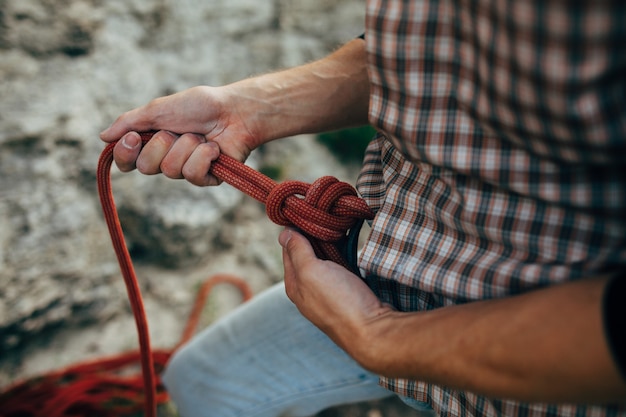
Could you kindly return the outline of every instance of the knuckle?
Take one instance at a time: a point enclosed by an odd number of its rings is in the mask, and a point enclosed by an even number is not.
[[[118,169],[122,172],[129,172],[135,169],[135,166],[119,162],[116,161],[116,165]]]
[[[179,141],[186,147],[194,149],[198,146],[203,143],[203,137],[199,135],[190,133],[187,133],[180,136]]]
[[[202,174],[195,170],[186,170],[184,167],[182,174],[185,179],[192,184],[198,186],[206,186],[211,185],[208,179],[206,174]]]
[[[169,164],[164,161],[164,162],[161,163],[160,170],[163,175],[169,178],[174,179],[180,179],[181,177],[180,170],[170,164]]]
[[[114,160],[117,167],[120,171],[124,172],[128,172],[134,170],[135,166],[137,155],[133,153],[130,153],[126,150],[120,147],[116,146],[114,150]]]
[[[147,114],[154,114],[157,110],[159,107],[161,100],[162,102],[161,98],[154,98],[146,103],[144,107],[145,111],[146,109]]]
[[[159,167],[155,167],[150,164],[144,162],[144,161],[141,157],[137,160],[136,165],[136,167],[139,172],[145,175],[151,175],[158,174],[160,171]]]
[[[130,117],[131,113],[130,111],[126,111],[118,116],[115,121],[114,123],[123,127],[127,129],[128,125],[126,122]]]
[[[290,254],[291,253],[298,251],[299,245],[297,241],[298,237],[293,237],[287,242],[286,247],[286,248]]]
[[[164,149],[168,149],[177,139],[170,133],[166,131],[161,130],[155,134],[151,140],[151,142],[155,142],[156,145]]]

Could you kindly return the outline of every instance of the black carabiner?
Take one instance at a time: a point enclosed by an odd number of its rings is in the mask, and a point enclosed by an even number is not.
[[[358,265],[358,250],[359,236],[364,220],[365,219],[358,219],[352,227],[348,231],[345,242],[345,245],[343,245],[343,255],[352,272],[362,278],[360,272]]]

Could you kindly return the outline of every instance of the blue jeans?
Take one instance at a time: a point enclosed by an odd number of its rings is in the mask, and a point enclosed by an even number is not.
[[[324,334],[301,315],[291,301],[286,297],[283,285],[279,284],[259,295],[207,328],[173,356],[163,376],[164,382],[182,417],[248,417],[309,416],[331,406],[384,398],[394,394],[378,386],[378,377],[362,368]]]

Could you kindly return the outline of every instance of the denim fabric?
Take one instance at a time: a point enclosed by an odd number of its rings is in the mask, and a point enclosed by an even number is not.
[[[278,284],[244,304],[206,329],[174,355],[163,376],[165,384],[182,417],[232,417],[309,416],[331,406],[384,398],[394,394],[378,385],[378,376],[363,369],[324,334],[302,316],[285,294],[284,285]]]

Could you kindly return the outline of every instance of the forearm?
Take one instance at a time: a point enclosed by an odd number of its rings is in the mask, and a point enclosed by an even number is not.
[[[263,142],[296,134],[326,131],[346,127],[365,124],[367,120],[369,93],[369,83],[366,66],[365,43],[360,39],[355,39],[327,57],[309,64],[283,71],[263,75],[240,81],[226,87],[229,91],[232,105],[230,110],[238,113],[242,119],[246,120],[253,136],[259,138]]]
[[[520,296],[441,308],[433,311],[414,313],[389,312],[365,327],[359,341],[346,347],[364,366],[382,375],[430,382],[498,398],[510,398],[525,401],[599,403],[625,401],[626,387],[611,357],[603,330],[601,307],[605,278],[571,283],[536,291]]]

